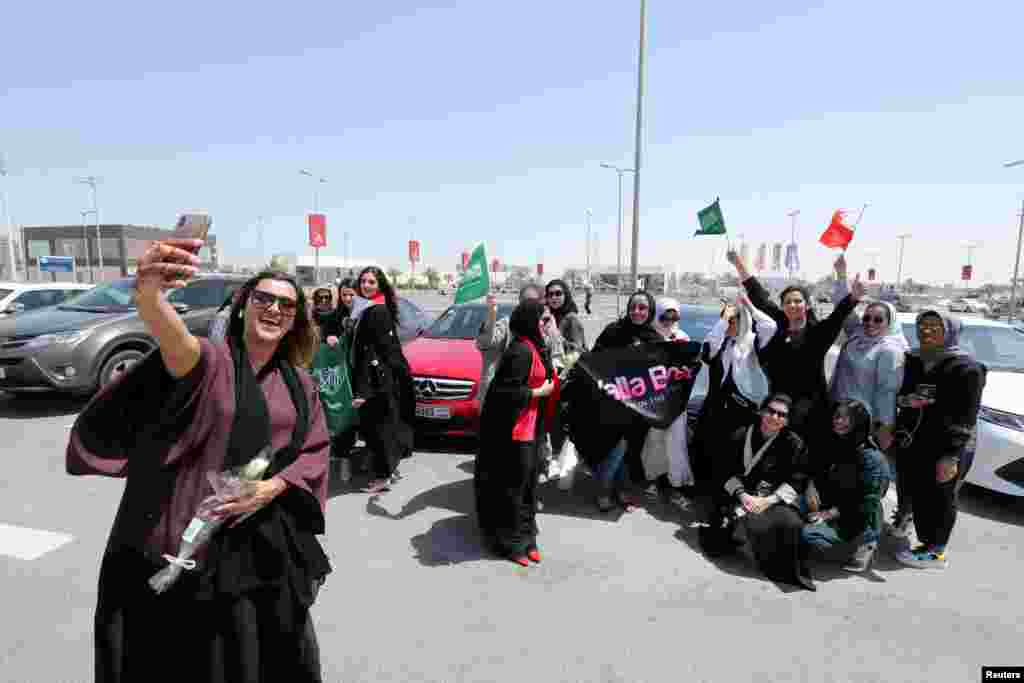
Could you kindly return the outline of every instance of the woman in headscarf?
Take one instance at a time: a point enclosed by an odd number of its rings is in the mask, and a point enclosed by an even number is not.
[[[359,411],[359,429],[372,455],[373,478],[363,491],[374,494],[385,493],[398,478],[397,468],[400,460],[411,454],[413,443],[413,424],[415,407],[410,369],[401,347],[397,327],[399,320],[396,296],[385,274],[379,268],[371,266],[364,269],[358,278],[359,294],[372,304],[361,312],[354,333],[352,359],[354,405]]]
[[[546,308],[539,301],[527,299],[519,304],[510,317],[509,328],[512,339],[500,362],[490,388],[481,419],[480,442],[474,469],[474,484],[478,522],[485,543],[499,554],[523,566],[542,561],[537,543],[536,492],[541,462],[539,447],[544,439],[558,396],[559,381],[546,347],[542,322]]]
[[[836,406],[832,419],[832,437],[823,455],[828,461],[812,481],[820,501],[820,510],[812,510],[808,515],[809,525],[804,527],[801,539],[808,547],[844,563],[843,568],[849,571],[862,572],[868,569],[878,547],[882,522],[882,498],[889,485],[890,476],[885,459],[873,437],[874,428],[870,409],[860,400],[840,400]]]
[[[328,287],[318,287],[312,292],[313,306],[312,319],[319,333],[320,340],[325,343],[331,336],[336,340],[342,333],[340,320],[336,314],[336,310],[333,299],[333,291]]]
[[[728,257],[733,264],[754,308],[763,311],[776,321],[778,328],[775,336],[758,355],[770,381],[772,390],[782,392],[792,397],[794,404],[789,426],[813,443],[815,435],[809,431],[827,422],[829,400],[824,369],[825,356],[841,331],[844,323],[864,294],[864,286],[857,277],[847,295],[846,265],[844,256],[840,256],[835,263],[837,277],[834,295],[835,308],[825,320],[819,322],[813,310],[809,292],[798,284],[785,287],[780,297],[781,307],[774,302],[758,280],[748,272],[746,265],[735,250],[729,250]]]
[[[840,353],[832,376],[831,397],[834,401],[853,399],[863,402],[869,409],[875,421],[873,429],[877,444],[885,451],[891,446],[896,412],[896,395],[902,383],[905,354],[908,348],[893,306],[885,302],[873,302],[867,306],[861,319],[851,315],[845,325],[847,339]]]
[[[702,550],[711,557],[733,551],[732,536],[734,531],[744,532],[760,569],[769,579],[816,590],[800,547],[800,537],[803,520],[797,505],[806,485],[806,449],[801,438],[786,427],[792,404],[788,396],[773,393],[761,405],[759,423],[738,429],[723,446],[723,451],[714,463],[714,504],[708,526],[700,530]]]
[[[633,480],[641,483],[644,479],[643,467],[640,456],[649,425],[637,416],[634,423],[617,435],[614,447],[593,469],[601,489],[597,502],[599,510],[606,513],[619,504],[627,511],[633,511],[637,502],[625,492],[627,468]],[[654,297],[646,291],[639,290],[628,299],[626,316],[609,324],[599,336],[593,348],[595,353],[608,349],[659,343],[665,340],[653,326],[656,314],[656,303]]]
[[[723,306],[720,318],[704,340],[703,360],[709,369],[708,391],[703,403],[697,426],[695,455],[692,464],[698,487],[706,484],[713,468],[713,458],[721,443],[737,430],[753,423],[757,418],[758,408],[769,392],[769,383],[759,360],[759,354],[772,340],[779,326],[772,318],[754,307],[745,295],[737,298],[736,303]]]
[[[557,342],[551,345],[552,361],[558,374],[564,380],[567,373],[581,354],[587,351],[587,342],[584,328],[578,314],[578,309],[568,285],[561,278],[549,281],[545,289],[545,299],[557,330]],[[549,434],[551,447],[548,477],[558,477],[567,473],[575,464],[574,448],[564,452],[567,435],[562,419],[560,403],[555,409],[555,416]]]
[[[667,474],[668,496],[674,502],[679,502],[684,498],[681,489],[684,485],[691,485],[693,481],[688,452],[688,415],[684,407],[683,411],[673,422],[668,429],[651,428],[647,434],[641,457],[648,482],[652,482]],[[689,341],[689,337],[680,327],[681,308],[678,300],[668,297],[657,297],[656,302],[656,315],[653,325],[664,341],[679,342]]]
[[[342,333],[351,333],[354,323],[352,319],[353,306],[353,302],[356,295],[356,282],[351,278],[346,278],[338,280],[338,300],[336,310],[336,317],[339,322]],[[326,342],[331,343],[330,337],[328,337]]]
[[[480,403],[481,415],[489,388],[494,377],[500,360],[512,341],[509,326],[509,318],[497,319],[497,298],[490,293],[486,298],[487,314],[476,339],[476,346],[482,355],[481,373],[477,388],[477,399]],[[527,284],[520,289],[518,301],[520,304],[528,300],[539,301],[542,297],[540,286],[533,284]]]
[[[976,446],[976,422],[988,370],[959,345],[961,324],[958,318],[930,309],[918,315],[916,325],[920,348],[907,354],[903,385],[897,398],[900,411],[894,458],[898,472],[898,491],[901,513],[911,513],[920,546],[899,552],[897,558],[901,563],[918,568],[943,568],[947,567],[946,548],[956,521],[958,485],[967,474]]]
[[[159,349],[95,397],[75,421],[67,451],[68,473],[126,478],[126,486],[101,565],[95,623],[95,680],[103,683],[150,680],[171,669],[179,680],[221,682],[322,681],[318,653],[309,609],[330,566],[316,536],[325,532],[324,508],[327,490],[328,435],[315,384],[301,368],[309,364],[316,341],[302,291],[289,274],[263,271],[245,283],[232,311],[227,344],[195,337],[162,294],[198,273],[198,240],[176,239],[154,243],[138,262],[135,298],[140,316]],[[213,494],[208,476],[246,465],[266,449],[274,455],[266,474],[239,497],[225,499],[211,514],[228,520],[192,558],[194,562],[164,594],[156,594],[149,584],[150,577],[178,559],[180,543],[208,518],[197,518],[200,503]]]

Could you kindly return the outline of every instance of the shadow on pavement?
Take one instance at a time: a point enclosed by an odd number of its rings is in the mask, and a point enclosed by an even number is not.
[[[463,479],[458,481],[441,485],[418,494],[408,500],[399,512],[394,514],[390,512],[378,502],[380,496],[371,496],[368,501],[366,509],[367,513],[373,516],[397,520],[405,519],[428,509],[441,509],[472,516],[475,507],[473,485],[472,479]],[[401,486],[403,482],[399,482],[396,486]]]
[[[1011,496],[986,489],[967,483],[961,489],[959,499],[959,512],[983,518],[1002,523],[1024,526],[1024,497]]]
[[[465,562],[486,560],[501,561],[497,557],[485,549],[473,515],[461,515],[436,521],[427,532],[412,537],[410,541],[415,553],[415,557],[423,566],[430,567],[451,566]]]
[[[18,395],[0,392],[0,418],[13,419],[30,419],[71,415],[76,414],[84,408],[88,401],[88,397],[79,397],[56,393],[22,394]]]
[[[464,455],[475,455],[477,447],[477,440],[466,437],[445,437],[416,435],[414,451],[420,452],[457,454]]]

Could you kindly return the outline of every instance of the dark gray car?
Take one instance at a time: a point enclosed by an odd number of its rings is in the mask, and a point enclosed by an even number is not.
[[[48,391],[90,394],[118,377],[155,347],[155,342],[146,330],[132,302],[134,279],[126,278],[102,284],[57,306],[27,312],[0,322],[0,390],[14,393]],[[246,278],[237,276],[206,275],[168,294],[168,301],[175,305],[190,331],[197,336],[207,336],[211,320],[218,309],[233,292],[244,284]]]

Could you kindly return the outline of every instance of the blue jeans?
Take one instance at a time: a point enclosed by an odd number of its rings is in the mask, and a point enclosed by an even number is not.
[[[620,440],[601,463],[596,466],[594,474],[604,492],[610,492],[622,487],[625,477],[625,458],[627,450],[627,444],[625,440]]]

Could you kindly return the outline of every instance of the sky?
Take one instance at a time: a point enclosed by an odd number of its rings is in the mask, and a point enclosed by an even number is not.
[[[328,225],[327,255],[343,257],[346,232],[351,255],[403,267],[409,238],[421,241],[423,266],[452,271],[462,251],[483,240],[491,257],[520,266],[543,262],[547,274],[584,262],[587,208],[600,264],[616,262],[617,175],[599,164],[633,165],[639,1],[406,2],[345,3],[67,2],[5,6],[0,66],[0,153],[7,155],[9,210],[16,225],[77,224],[91,198],[75,176],[98,175],[101,222],[170,226],[180,211],[203,208],[212,214],[223,261],[262,264],[274,253],[309,253],[303,215],[313,207],[314,186]],[[875,266],[882,279],[895,279],[901,234],[907,234],[903,276],[940,283],[957,281],[972,242],[976,282],[1007,283],[1012,275],[1024,181],[1024,167],[1003,168],[1003,162],[1024,158],[1024,74],[1019,46],[1024,4],[1007,2],[937,3],[752,1],[708,3],[648,0],[648,53],[639,202],[639,261],[699,272],[726,271],[725,238],[694,238],[696,212],[720,196],[731,243],[787,241],[792,231],[788,211],[800,209],[796,233],[806,276],[824,276],[836,254],[815,242],[835,209],[866,210],[848,254],[851,274]],[[628,266],[633,204],[633,180],[625,177],[623,259]],[[325,183],[298,174],[308,168]]]

